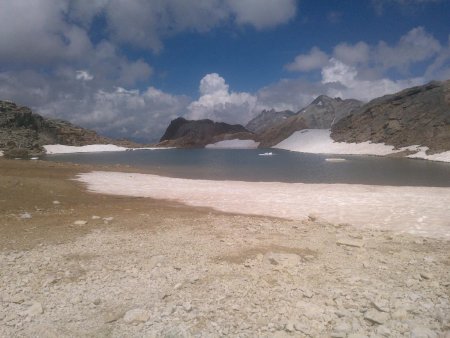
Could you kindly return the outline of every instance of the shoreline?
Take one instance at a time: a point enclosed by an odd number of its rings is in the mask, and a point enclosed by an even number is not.
[[[312,215],[306,220],[293,220],[219,212],[210,208],[190,207],[178,202],[137,197],[107,195],[88,192],[82,184],[72,180],[77,174],[103,169],[99,166],[37,161],[0,160],[0,316],[0,336],[34,336],[57,337],[90,336],[110,337],[123,336],[131,337],[176,335],[180,336],[341,337],[366,337],[388,332],[393,337],[412,336],[426,333],[443,338],[450,328],[449,262],[450,241],[331,223]],[[124,175],[132,174],[134,167],[113,167],[111,173],[120,169]],[[31,217],[21,218],[27,212]]]

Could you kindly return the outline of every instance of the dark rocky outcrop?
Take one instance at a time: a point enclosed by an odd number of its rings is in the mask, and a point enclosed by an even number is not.
[[[258,115],[254,118],[248,122],[245,128],[254,133],[259,134],[264,132],[270,128],[274,126],[279,124],[288,118],[294,115],[295,113],[289,110],[281,111],[277,111],[273,109],[269,110],[264,110]]]
[[[59,144],[75,146],[80,146],[92,144],[113,144],[127,146],[137,146],[135,143],[124,140],[116,140],[98,135],[95,131],[82,128],[62,120],[44,118],[40,115],[32,112],[29,108],[17,105],[9,101],[0,101],[0,150],[4,151],[5,156],[27,157],[16,155],[21,154],[37,155],[44,153],[43,145],[54,144]]]
[[[176,147],[185,148],[200,148],[210,144],[225,140],[234,139],[254,139],[254,135],[241,125],[232,125],[221,122],[214,122],[208,119],[200,120],[187,120],[180,117],[172,121],[161,138],[158,146]]]
[[[420,145],[429,147],[431,152],[450,151],[450,80],[443,82],[431,82],[425,85],[407,89],[395,94],[381,97],[373,100],[363,106],[351,115],[344,118],[333,126],[331,137],[335,140],[341,142],[358,142],[371,141],[377,143],[385,143],[398,148],[413,145]]]
[[[295,132],[304,129],[329,129],[335,123],[344,117],[350,114],[362,105],[362,102],[352,99],[343,100],[339,98],[331,98],[325,95],[321,95],[315,99],[312,103],[298,112],[294,115],[287,118],[267,129],[257,137],[260,142],[260,147],[270,147],[275,145],[292,135]]]

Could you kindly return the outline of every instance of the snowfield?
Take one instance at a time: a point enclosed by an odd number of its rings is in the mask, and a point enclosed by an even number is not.
[[[450,239],[450,188],[377,186],[346,184],[314,184],[267,182],[217,181],[173,178],[147,174],[96,171],[80,174],[77,179],[86,184],[89,191],[115,195],[124,195],[176,201],[192,206],[213,208],[220,211],[253,215],[259,215],[302,220],[313,214],[335,224],[348,223],[356,226],[404,232],[426,236]]]
[[[122,147],[110,144],[105,145],[103,144],[98,144],[82,146],[72,146],[62,145],[56,144],[58,145],[44,145],[47,154],[57,154],[80,153],[106,152],[126,151],[137,150],[149,150],[170,149],[168,148],[158,148],[152,147],[134,148],[130,148]]]
[[[221,141],[213,144],[209,144],[204,148],[213,149],[255,149],[259,146],[259,142],[255,142],[254,140],[244,140],[234,139],[232,140],[227,140]]]
[[[407,150],[419,151],[417,153],[407,156],[410,158],[418,158],[435,161],[450,162],[450,151],[432,155],[426,155],[425,152],[428,148],[415,145],[398,149],[383,143],[373,143],[369,142],[355,143],[336,142],[330,137],[331,130],[313,129],[305,129],[294,133],[289,137],[273,147],[275,148],[299,152],[321,154],[357,155],[372,155],[383,156],[398,153]]]

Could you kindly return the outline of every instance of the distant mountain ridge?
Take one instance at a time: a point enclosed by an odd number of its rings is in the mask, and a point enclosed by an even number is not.
[[[233,125],[222,122],[215,122],[209,119],[199,120],[187,120],[181,117],[179,117],[171,121],[163,136],[161,138],[158,146],[188,148],[200,148],[220,141],[234,139],[253,139],[254,135],[241,125],[237,124]]]
[[[325,95],[321,95],[314,99],[309,105],[293,115],[284,119],[268,128],[258,135],[258,141],[260,141],[260,147],[272,147],[290,136],[295,132],[304,129],[329,129],[335,123],[344,117],[350,114],[361,106],[362,102],[357,100],[351,99],[342,100],[341,98],[331,98]]]
[[[259,134],[276,125],[282,122],[286,119],[294,115],[295,113],[289,110],[281,111],[277,111],[274,109],[269,110],[264,110],[258,115],[246,124],[245,128],[252,132]]]
[[[399,148],[414,145],[428,146],[432,153],[450,151],[450,80],[441,82],[434,81],[424,85],[406,89],[398,93],[381,97],[371,101],[333,125],[331,136],[335,141],[352,143],[370,141],[376,143],[385,143]]]
[[[33,155],[44,153],[43,145],[60,144],[74,146],[80,146],[92,144],[113,144],[125,146],[137,146],[137,144],[126,140],[116,140],[98,135],[95,131],[82,128],[62,120],[45,118],[38,114],[34,113],[27,107],[19,106],[12,102],[0,100],[0,150],[4,151],[6,155],[12,151],[20,150],[22,154],[29,153]]]

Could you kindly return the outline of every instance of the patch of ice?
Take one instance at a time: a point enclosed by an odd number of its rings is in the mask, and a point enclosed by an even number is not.
[[[356,143],[336,142],[330,137],[331,130],[315,129],[307,129],[296,132],[286,139],[274,146],[274,148],[307,153],[349,155],[374,155],[383,156],[398,153],[407,150],[419,151],[418,153],[407,156],[411,158],[419,158],[436,161],[450,162],[450,151],[432,155],[426,155],[425,152],[428,148],[415,145],[398,149],[383,143],[375,143],[367,142]]]
[[[131,148],[121,147],[116,145],[108,144],[97,144],[81,146],[73,146],[61,145],[57,144],[55,145],[44,145],[47,154],[56,154],[79,153],[105,152],[125,151],[138,150],[154,150],[171,149],[169,148],[157,148],[153,147]]]
[[[244,140],[235,139],[231,140],[228,140],[220,141],[216,143],[212,144],[208,144],[205,148],[212,149],[255,149],[259,146],[259,142],[255,142],[254,140]]]
[[[346,159],[342,158],[326,158],[325,161],[328,162],[334,162],[338,163],[339,162],[343,162],[347,161]]]
[[[90,191],[116,195],[125,195],[178,201],[190,206],[209,207],[226,212],[271,216],[292,219],[306,219],[311,213],[336,224],[347,223],[363,227],[388,229],[392,231],[414,233],[417,227],[421,227],[423,235],[450,239],[450,188],[377,186],[345,184],[319,184],[260,182],[218,181],[183,179],[144,174],[111,172],[92,172],[78,175],[78,180],[85,183]]]

